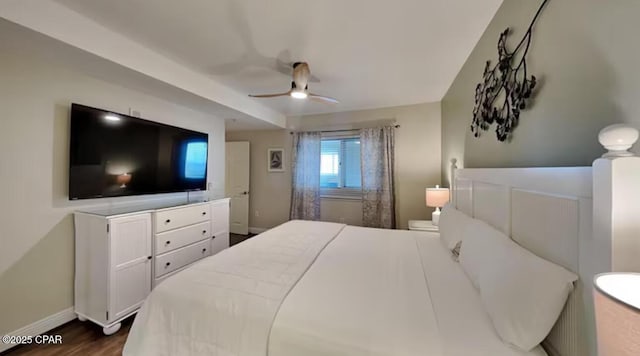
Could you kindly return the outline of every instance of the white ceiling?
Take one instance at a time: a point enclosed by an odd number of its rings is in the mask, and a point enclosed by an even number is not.
[[[310,83],[310,90],[315,93],[333,96],[342,101],[338,106],[299,100],[286,97],[274,99],[253,99],[288,116],[342,111],[440,101],[503,0],[397,0],[393,1],[337,0],[217,0],[155,0],[55,0],[59,3],[115,32],[119,33],[162,55],[221,83],[242,94],[283,92],[289,89],[290,78],[276,71],[277,59],[285,61],[309,61],[313,74],[320,79],[320,83]]]

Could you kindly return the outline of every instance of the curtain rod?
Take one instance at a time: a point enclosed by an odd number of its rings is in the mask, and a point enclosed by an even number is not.
[[[338,132],[342,132],[355,131],[360,129],[343,129],[341,130],[325,130],[315,131],[318,132],[325,133]],[[393,125],[394,128],[400,128],[400,125]],[[294,131],[291,131],[290,134],[294,134]]]

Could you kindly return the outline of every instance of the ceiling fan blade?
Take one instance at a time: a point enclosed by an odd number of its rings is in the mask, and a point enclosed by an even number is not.
[[[253,95],[250,94],[249,97],[262,98],[268,98],[284,96],[290,96],[290,92],[284,92],[286,93],[271,94]]]
[[[322,102],[327,103],[337,104],[340,102],[336,99],[331,97],[319,95],[311,93],[309,94],[309,98],[313,100]]]

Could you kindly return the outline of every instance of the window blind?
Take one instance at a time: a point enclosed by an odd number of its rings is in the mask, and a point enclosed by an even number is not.
[[[348,137],[350,138],[323,139],[321,143],[321,188],[345,188],[360,189],[361,185],[360,146],[359,137]]]

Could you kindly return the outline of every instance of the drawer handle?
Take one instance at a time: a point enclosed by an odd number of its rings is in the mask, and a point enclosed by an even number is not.
[[[147,259],[150,260],[152,259],[152,256],[148,256]]]
[[[206,234],[206,230],[203,230],[202,233],[203,235]]]
[[[202,253],[205,253],[207,249],[205,248],[203,248],[202,251]]]
[[[168,261],[165,265],[165,268],[169,267],[171,263],[169,262]]]
[[[165,242],[166,245],[168,245],[172,242],[168,240],[168,241]]]
[[[169,220],[168,218],[165,222],[165,224],[167,224],[171,222],[170,218]]]
[[[206,216],[206,212],[202,212],[203,217],[205,214]]]
[[[215,237],[215,235],[210,238],[214,239]]]

